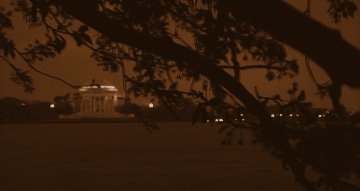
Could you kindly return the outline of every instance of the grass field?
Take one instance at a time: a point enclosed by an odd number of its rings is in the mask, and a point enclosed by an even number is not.
[[[236,145],[222,146],[221,141],[225,135],[216,133],[216,127],[205,125],[197,125],[193,127],[187,123],[159,123],[160,131],[150,133],[139,123],[99,123],[93,124],[79,123],[77,124],[34,124],[0,125],[0,191],[7,191],[143,191],[234,191],[304,191],[302,187],[294,183],[292,173],[284,171],[280,161],[276,160],[258,146],[251,145],[251,138],[245,138],[245,146]]]

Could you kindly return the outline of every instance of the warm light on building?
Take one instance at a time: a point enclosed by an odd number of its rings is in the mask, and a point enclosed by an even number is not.
[[[96,86],[92,85],[94,86],[82,86],[79,90],[79,92],[85,92],[91,89],[98,89],[98,88],[102,89],[106,89],[106,91],[115,92],[119,91],[117,90],[119,89],[115,88],[115,86],[108,85]]]
[[[76,101],[74,98],[74,106],[76,113],[69,115],[60,117],[65,118],[75,118],[73,119],[82,118],[102,118],[106,119],[123,118],[133,118],[133,115],[129,114],[124,114],[117,112],[118,108],[122,106],[124,103],[125,98],[124,94],[118,93],[118,89],[112,85],[90,85],[86,86],[81,86],[78,90],[78,95]],[[50,108],[54,107],[50,105]]]

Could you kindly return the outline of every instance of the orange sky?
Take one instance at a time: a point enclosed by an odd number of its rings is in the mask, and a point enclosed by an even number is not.
[[[90,57],[91,52],[87,49],[82,47],[78,48],[70,38],[67,42],[67,47],[61,55],[53,59],[49,59],[40,63],[36,63],[36,67],[53,75],[60,76],[74,84],[84,84],[91,81],[91,79],[95,79],[101,82],[107,81],[121,89],[121,80],[120,73],[103,72],[101,67],[96,66],[96,62]],[[322,107],[329,107],[329,99],[322,100],[314,94],[316,90],[315,86],[311,81],[303,65],[304,60],[304,56],[288,46],[288,56],[292,59],[297,59],[300,65],[300,73],[296,78],[290,79],[275,80],[271,82],[266,82],[264,71],[249,71],[242,74],[243,83],[253,92],[254,86],[258,86],[262,94],[270,96],[278,92],[286,98],[286,93],[292,82],[298,82],[301,89],[305,89],[309,100],[313,102],[315,106]],[[75,92],[75,90],[70,88],[62,83],[45,77],[33,72],[30,73],[34,80],[36,90],[33,94],[25,93],[22,87],[15,85],[10,79],[11,69],[4,63],[0,61],[0,98],[8,96],[11,96],[29,100],[44,100],[51,101],[54,96],[63,95],[68,92]],[[312,17],[331,27],[338,29],[346,40],[360,49],[360,20],[359,12],[357,12],[355,18],[342,20],[340,24],[334,24],[326,12],[326,0],[312,1]],[[21,22],[21,17],[15,14],[14,19],[14,26],[15,30],[8,32],[9,37],[14,39],[19,47],[23,47],[38,37],[39,31],[31,30]],[[342,101],[351,111],[360,110],[360,89],[351,89],[344,86]],[[305,10],[306,4],[306,0],[286,0],[292,5],[296,7],[300,10]],[[314,64],[312,64],[319,81],[324,82],[328,81],[326,74]],[[25,64],[20,60],[13,61],[18,67],[26,69]],[[9,0],[0,0],[0,5],[5,5]],[[360,0],[356,1],[360,10]],[[299,38],[306,38],[305,36]]]

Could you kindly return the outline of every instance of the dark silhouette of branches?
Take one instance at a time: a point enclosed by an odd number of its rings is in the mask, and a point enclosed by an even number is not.
[[[223,127],[220,131],[226,133],[224,143],[230,143],[236,129],[249,128],[254,132],[257,140],[271,153],[282,160],[285,167],[292,171],[296,181],[310,191],[314,191],[326,187],[336,190],[360,190],[347,177],[360,175],[359,156],[360,151],[358,122],[349,120],[349,116],[339,102],[341,85],[346,84],[352,87],[360,87],[360,81],[354,66],[360,59],[359,50],[344,41],[342,37],[335,31],[326,27],[281,1],[265,1],[255,0],[235,1],[231,0],[215,1],[143,1],[139,0],[119,1],[101,1],[71,0],[53,1],[32,0],[29,5],[20,0],[17,5],[31,26],[44,26],[48,30],[46,43],[36,42],[24,52],[16,51],[12,42],[4,37],[1,45],[8,48],[3,50],[3,58],[14,57],[14,53],[20,55],[33,70],[71,85],[62,79],[37,70],[33,64],[44,59],[54,57],[66,47],[64,35],[70,35],[78,46],[84,46],[92,50],[94,59],[105,69],[114,72],[120,68],[125,92],[138,96],[157,96],[161,102],[170,107],[186,95],[199,102],[193,116],[193,124],[211,119],[216,115],[223,115],[229,128]],[[306,55],[322,67],[331,76],[332,82],[326,89],[333,102],[333,110],[329,112],[323,122],[317,122],[315,114],[310,111],[311,104],[306,101],[305,91],[300,91],[296,83],[288,90],[290,99],[284,100],[277,96],[262,96],[256,88],[254,95],[242,85],[241,73],[249,69],[265,69],[267,73],[266,78],[270,80],[274,79],[274,70],[281,76],[292,76],[298,74],[298,66],[295,60],[288,59],[282,42],[288,44]],[[329,13],[337,21],[342,17],[352,16],[356,9],[352,3],[343,3],[339,1],[330,1]],[[269,101],[275,102],[285,114],[300,113],[298,120],[272,117],[266,108]],[[313,168],[320,175],[316,181],[310,181],[306,175],[307,168]],[[190,91],[183,91],[177,86],[180,80],[190,80]],[[241,112],[255,119],[250,122],[235,121]],[[194,84],[204,78],[203,91],[194,90]],[[88,34],[91,28],[101,33],[95,40]],[[180,32],[190,35],[193,39],[184,41]],[[83,25],[72,27],[73,19],[79,20]],[[126,72],[125,68],[131,67],[134,72],[131,77]],[[243,61],[252,60],[253,65],[244,65]],[[233,69],[234,75],[229,74],[225,69]],[[206,93],[209,88],[213,92],[210,97]],[[241,101],[246,110],[237,102]],[[340,151],[341,156],[335,156]],[[306,39],[302,38],[306,32]]]

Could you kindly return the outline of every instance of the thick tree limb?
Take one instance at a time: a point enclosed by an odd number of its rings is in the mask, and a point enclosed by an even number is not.
[[[264,123],[271,123],[272,121],[267,111],[249,91],[241,84],[233,80],[233,77],[214,64],[212,60],[206,59],[190,49],[174,43],[171,39],[157,38],[144,33],[140,33],[126,29],[119,22],[112,20],[100,13],[97,8],[97,4],[93,1],[81,0],[74,1],[68,0],[59,1],[60,6],[67,12],[87,25],[109,37],[113,40],[119,42],[162,56],[164,58],[186,64],[188,67],[198,71],[205,76],[218,83],[230,92],[246,105],[247,108]]]
[[[110,19],[101,14],[97,9],[96,1],[79,0],[75,1],[67,0],[63,0],[58,2],[63,9],[70,14],[84,23],[115,41],[139,48],[145,51],[153,53],[167,59],[182,63],[189,68],[199,72],[213,81],[225,88],[245,104],[249,111],[259,118],[263,124],[261,134],[264,144],[269,143],[277,149],[281,151],[281,156],[293,171],[297,181],[309,190],[316,190],[306,179],[304,175],[304,169],[302,165],[298,160],[298,156],[291,147],[288,142],[284,126],[273,121],[264,107],[242,84],[233,79],[233,77],[216,65],[213,60],[203,57],[196,52],[190,49],[175,43],[170,39],[153,37],[148,34],[135,32],[124,28],[121,23]],[[282,26],[274,25],[275,28],[279,27],[279,29],[273,29],[275,34],[279,30],[284,30],[278,33],[288,33],[284,39],[274,36],[295,47],[307,54],[322,66],[329,74],[333,79],[348,84],[353,87],[360,87],[360,83],[352,68],[342,68],[339,75],[333,71],[339,71],[339,66],[330,65],[340,60],[334,52],[328,53],[321,53],[322,50],[326,51],[329,45],[309,42],[309,44],[297,42],[301,38],[288,32],[293,29]],[[352,58],[346,66],[353,66],[358,60],[358,50],[344,42],[337,34],[315,22],[315,28],[318,27],[329,34],[325,39],[329,42],[334,42],[350,52],[344,53]],[[263,6],[274,14],[282,13],[273,10],[268,6],[262,5],[270,2],[254,0],[257,4],[256,8],[249,8],[245,3],[244,9],[252,10],[254,14],[260,15],[258,9],[263,9],[259,6]],[[231,7],[236,7],[243,2],[254,3],[251,1],[227,1],[235,4]],[[271,23],[267,17],[261,18],[270,23],[263,26],[266,30],[266,25],[271,30]],[[292,20],[291,16],[295,10],[291,9],[290,17],[286,15],[288,19]],[[321,47],[322,49],[318,50],[311,47],[314,43],[317,48]],[[270,1],[275,4],[284,4],[279,1]],[[285,40],[291,41],[293,39],[296,43],[291,44]],[[350,69],[350,75],[343,75]],[[337,48],[329,48],[331,51],[338,50]],[[285,15],[286,11],[289,7],[285,7]],[[314,30],[310,26],[309,30]],[[295,46],[299,43],[299,47]],[[267,30],[271,33],[273,31]]]
[[[360,77],[354,69],[357,63],[360,63],[360,51],[344,41],[339,34],[339,33],[324,26],[316,21],[306,17],[295,9],[286,4],[281,1],[270,1],[252,0],[242,1],[226,0],[227,7],[240,19],[247,18],[253,23],[262,27],[278,39],[292,46],[310,57],[322,67],[330,76],[335,81],[339,83],[345,83],[352,87],[360,87]],[[206,60],[187,48],[178,45],[174,43],[169,39],[165,39],[155,38],[146,34],[139,34],[121,27],[121,23],[110,20],[98,12],[97,2],[81,0],[77,1],[64,0],[59,2],[60,6],[72,15],[102,33],[117,41],[146,50],[172,60],[195,64],[191,67],[197,67],[203,71],[205,76],[212,78],[218,76],[221,69],[214,66],[210,67],[210,61]],[[222,85],[229,84],[231,80],[227,78]],[[301,36],[308,37],[302,40]],[[230,85],[226,88],[230,91]],[[331,41],[331,46],[327,45]]]
[[[360,50],[348,43],[343,39],[338,31],[331,29],[312,19],[282,1],[246,0],[241,1],[235,0],[224,0],[224,2],[229,9],[238,19],[247,19],[253,24],[264,29],[274,37],[298,50],[308,56],[324,69],[333,80],[340,84],[344,83],[352,87],[360,88],[360,76],[357,69],[360,64]]]

